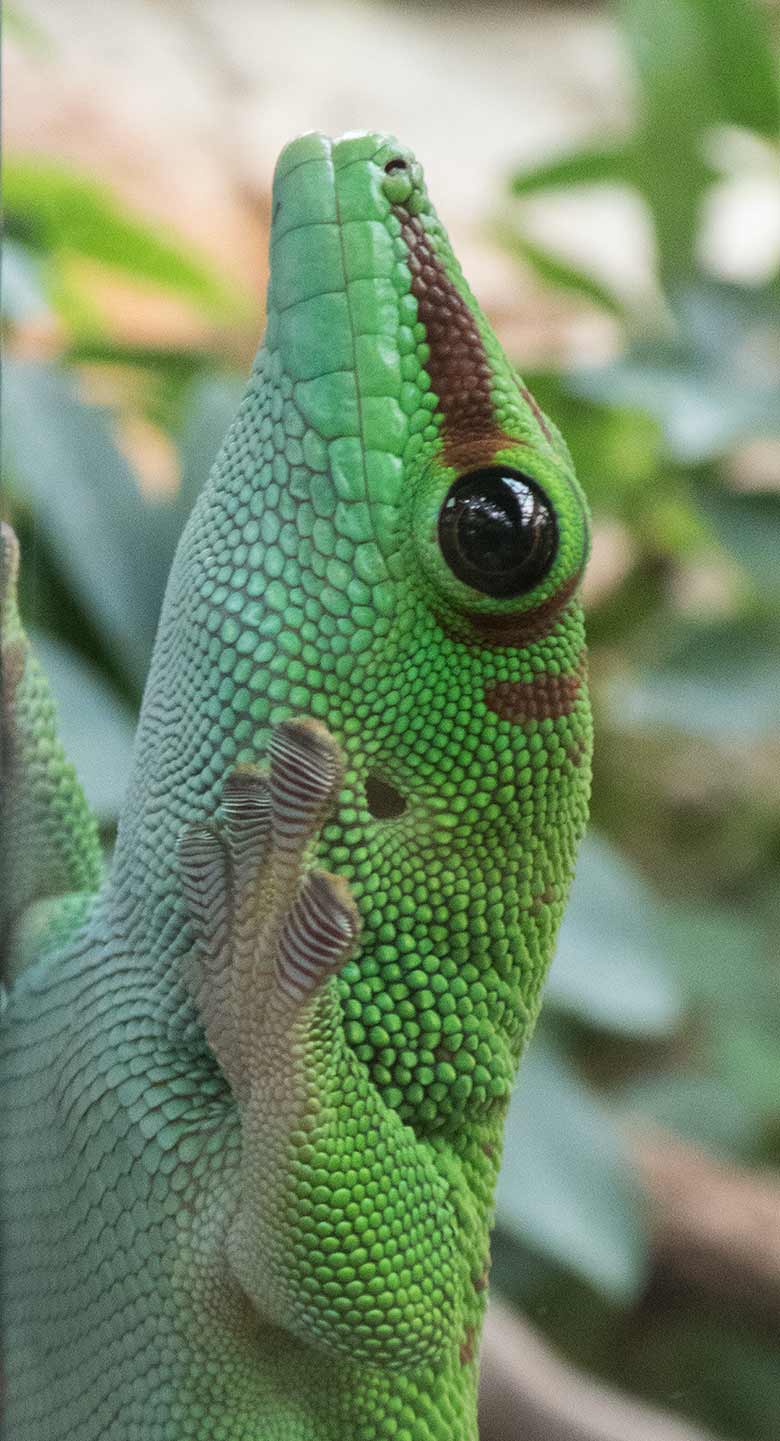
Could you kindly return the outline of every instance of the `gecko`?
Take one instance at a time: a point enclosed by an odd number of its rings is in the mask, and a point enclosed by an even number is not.
[[[6,526],[2,554],[3,763],[2,933],[9,990],[0,1036],[2,1272],[7,1441],[476,1441],[479,1338],[487,1297],[490,1229],[507,1100],[536,1016],[589,805],[591,730],[580,586],[589,546],[588,510],[563,439],[518,377],[466,283],[412,152],[384,134],[309,135],[283,150],[274,174],[266,332],[236,417],[179,542],[162,610],[111,867],[103,880],[97,827],[57,737],[55,708],[17,613],[15,541]]]

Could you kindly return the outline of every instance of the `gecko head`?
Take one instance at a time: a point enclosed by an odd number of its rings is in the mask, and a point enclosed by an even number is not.
[[[587,806],[590,741],[581,613],[576,596],[588,552],[588,511],[564,443],[514,371],[464,279],[413,153],[388,136],[364,133],[336,140],[305,135],[283,151],[276,171],[265,370],[300,433],[292,450],[310,470],[290,483],[297,497],[299,608],[292,625],[303,643],[300,685],[284,699],[320,716],[338,737],[347,758],[341,804],[322,834],[325,863],[348,878],[364,917],[362,949],[341,977],[349,1037],[390,1100],[418,1127],[454,1126],[504,1103],[518,1056],[533,1024]]]
[[[182,723],[181,776],[199,775],[205,812],[230,766],[262,760],[273,725],[293,715],[312,715],[327,725],[345,754],[344,786],[319,843],[322,863],[347,879],[363,916],[361,949],[340,977],[348,1038],[389,1101],[418,1128],[459,1127],[504,1105],[520,1051],[533,1023],[587,808],[590,743],[579,585],[588,549],[587,509],[563,441],[519,380],[467,285],[412,153],[387,136],[361,133],[333,141],[314,133],[295,140],[280,156],[274,182],[267,329],[247,393],[179,550],[158,645],[156,708],[164,691],[172,711],[197,695],[197,713]],[[153,823],[160,784],[175,770],[169,747],[157,764],[141,742],[137,755]],[[201,818],[180,807],[178,824]]]

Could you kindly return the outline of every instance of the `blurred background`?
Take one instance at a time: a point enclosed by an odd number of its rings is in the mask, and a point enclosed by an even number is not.
[[[415,148],[465,271],[512,359],[567,437],[594,511],[594,551],[586,588],[597,731],[593,813],[538,1030],[510,1114],[498,1206],[482,1425],[484,1441],[776,1441],[780,1434],[780,386],[780,8],[760,0],[617,0],[613,3],[449,4],[409,0],[130,0],[104,7],[82,0],[12,0],[5,10],[4,511],[23,544],[23,608],[60,702],[63,737],[111,843],[165,578],[178,533],[229,423],[262,328],[271,173],[278,149],[299,130],[389,129]]]

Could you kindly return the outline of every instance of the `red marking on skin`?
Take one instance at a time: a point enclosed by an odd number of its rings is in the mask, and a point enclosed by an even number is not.
[[[490,1259],[488,1255],[486,1259],[481,1272],[477,1277],[473,1279],[473,1284],[474,1290],[478,1293],[483,1292],[487,1287],[490,1268]]]
[[[585,674],[584,657],[580,657],[576,671],[571,675],[558,676],[542,672],[532,682],[500,682],[486,689],[484,695],[485,705],[503,719],[513,724],[522,724],[532,720],[555,718],[571,714],[577,701]]]
[[[489,1142],[483,1142],[481,1148],[486,1157],[493,1159],[495,1152],[495,1148],[493,1144]]]
[[[475,1331],[473,1326],[468,1326],[466,1330],[464,1339],[460,1346],[460,1365],[464,1366],[473,1362],[475,1354]]]
[[[575,768],[579,767],[588,754],[588,747],[584,741],[579,740],[566,748],[566,755],[570,762]]]
[[[540,912],[556,902],[559,898],[556,890],[552,889],[546,889],[533,897],[529,909],[534,915],[538,915]]]

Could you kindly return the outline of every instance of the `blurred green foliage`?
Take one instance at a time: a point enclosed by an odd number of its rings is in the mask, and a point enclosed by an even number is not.
[[[546,1008],[511,1107],[497,1213],[495,1280],[575,1358],[665,1404],[675,1404],[723,1434],[773,1441],[780,1394],[771,1337],[686,1292],[658,1302],[649,1280],[647,1221],[628,1154],[625,1118],[652,1120],[746,1165],[780,1162],[780,994],[776,982],[780,712],[776,667],[780,646],[780,482],[755,464],[748,489],[734,485],[735,465],[747,440],[780,441],[780,287],[777,276],[757,287],[738,286],[704,270],[698,254],[704,201],[719,177],[716,142],[722,127],[749,131],[777,152],[780,121],[777,61],[761,7],[746,0],[619,0],[615,14],[636,74],[636,119],[629,138],[565,156],[513,177],[504,242],[549,285],[560,286],[618,318],[624,339],[618,358],[597,369],[525,375],[566,435],[593,506],[597,534],[618,527],[626,560],[617,579],[597,593],[589,614],[597,737],[593,814],[549,983]],[[174,242],[127,214],[104,188],[55,166],[10,162],[6,169],[7,236],[3,303],[8,349],[3,400],[6,505],[24,546],[23,603],[60,702],[63,736],[110,839],[128,774],[131,735],[173,548],[236,406],[244,382],[216,345],[159,351],[115,342],[101,325],[76,262],[83,260],[175,292],[225,329],[241,318],[241,300]],[[657,241],[660,306],[630,315],[608,287],[538,247],[522,230],[525,197],[608,182],[641,195]],[[176,447],[181,481],[174,495],[146,500],[117,440],[116,411],[84,400],[84,369],[104,375]],[[54,360],[19,359],[13,339],[53,310],[64,330],[64,346]]]
[[[593,813],[600,834],[585,847],[551,978],[551,1001],[540,1035],[561,1041],[571,1075],[610,1120],[652,1121],[743,1165],[780,1164],[780,988],[776,985],[780,816],[780,282],[777,274],[753,286],[733,284],[705,268],[701,241],[708,201],[725,176],[718,159],[724,138],[746,131],[766,148],[776,174],[780,151],[778,64],[765,10],[747,0],[619,0],[614,8],[636,79],[635,125],[627,139],[566,155],[513,176],[505,242],[538,276],[620,316],[624,343],[617,358],[599,368],[525,377],[566,434],[599,524],[622,528],[630,564],[590,607],[589,624],[597,728]],[[683,1290],[644,1289],[635,1235],[618,1218],[642,1214],[611,1157],[616,1189],[604,1194],[608,1152],[589,1193],[576,1155],[538,1157],[539,1077],[532,1072],[517,1098],[526,1130],[510,1129],[509,1176],[530,1156],[541,1185],[532,1221],[525,1201],[501,1211],[495,1271],[499,1282],[578,1361],[662,1404],[674,1404],[721,1434],[772,1441],[780,1412],[778,1341],[767,1319]],[[632,311],[593,278],[542,254],[523,232],[525,199],[601,185],[619,186],[641,200],[656,242],[659,304]],[[571,1200],[568,1177],[580,1187],[578,1265],[564,1223],[553,1239],[547,1234],[556,1191]],[[575,976],[597,976],[589,1005],[564,1017],[556,972],[565,958]],[[641,1013],[632,1026],[598,1010],[599,995],[620,1012],[621,1000]],[[656,894],[642,896],[629,864],[637,865]],[[562,1094],[548,1079],[549,1111],[562,1112]],[[572,1131],[578,1107],[566,1104]],[[603,1265],[607,1234],[612,1270]],[[604,1147],[602,1123],[592,1151]],[[747,442],[766,443],[749,457]]]
[[[179,293],[218,314],[238,303],[219,279],[165,237],[139,223],[116,202],[108,189],[93,180],[64,171],[59,165],[11,159],[5,164],[3,175],[7,238],[13,243],[12,255],[35,258],[46,291],[68,323],[74,339],[101,333],[99,318],[89,305],[88,293],[71,278],[69,263],[76,259],[96,261],[102,266]]]

